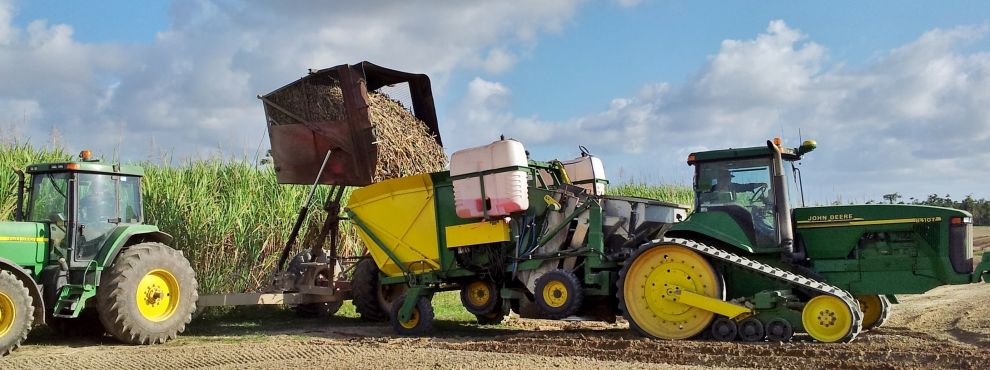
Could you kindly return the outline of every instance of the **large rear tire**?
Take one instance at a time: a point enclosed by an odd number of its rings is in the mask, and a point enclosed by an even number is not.
[[[370,258],[365,258],[358,262],[354,270],[352,284],[353,304],[363,320],[378,322],[389,321],[393,304],[405,291],[406,286],[402,284],[382,285],[379,280],[379,270],[374,260]]]
[[[181,253],[164,244],[148,242],[134,245],[123,251],[110,268],[104,270],[97,292],[100,319],[107,331],[122,342],[130,344],[142,344],[163,343],[174,338],[185,329],[195,311],[198,295],[195,274],[189,263]]]
[[[0,356],[6,355],[18,348],[25,339],[32,328],[32,324],[34,319],[33,300],[27,287],[10,272],[0,270]]]

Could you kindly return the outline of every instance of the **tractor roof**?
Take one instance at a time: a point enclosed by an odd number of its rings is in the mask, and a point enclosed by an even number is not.
[[[718,160],[735,159],[762,157],[768,157],[772,155],[770,148],[766,146],[761,146],[757,147],[735,148],[698,152],[691,153],[688,158],[688,164],[692,165],[698,162],[714,161]],[[798,149],[782,147],[782,158],[785,160],[798,160],[802,157],[798,153]]]
[[[27,167],[27,173],[64,172],[72,171],[77,172],[106,173],[136,176],[144,176],[143,167],[131,165],[115,165],[102,162],[98,160],[92,160],[88,161],[73,161],[33,164]]]

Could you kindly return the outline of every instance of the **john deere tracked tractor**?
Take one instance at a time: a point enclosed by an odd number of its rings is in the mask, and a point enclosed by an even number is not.
[[[0,354],[4,355],[17,348],[34,326],[47,323],[63,333],[109,333],[123,342],[133,344],[162,343],[175,337],[191,319],[197,300],[197,283],[192,269],[181,253],[168,246],[173,239],[154,226],[144,224],[141,193],[143,171],[140,167],[104,163],[89,159],[89,152],[84,150],[79,161],[30,165],[27,169],[28,180],[20,169],[15,222],[0,222]]]
[[[794,332],[804,332],[821,342],[852,341],[860,332],[882,325],[897,294],[919,294],[941,285],[984,281],[990,266],[990,255],[973,268],[971,214],[955,209],[908,205],[860,205],[794,208],[789,207],[788,184],[801,185],[784,168],[815,148],[814,141],[807,141],[798,148],[785,148],[777,141],[766,146],[692,153],[687,162],[695,167],[696,210],[685,221],[674,224],[664,237],[643,245],[623,265],[618,284],[622,310],[633,328],[646,336],[679,340],[708,332],[717,340],[788,340]]]

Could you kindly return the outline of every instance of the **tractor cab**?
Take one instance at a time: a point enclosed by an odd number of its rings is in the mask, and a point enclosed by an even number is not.
[[[688,164],[695,166],[694,188],[696,211],[683,223],[675,226],[671,231],[696,231],[710,237],[736,245],[740,245],[752,252],[771,251],[789,247],[793,239],[789,237],[789,211],[787,191],[788,179],[792,176],[784,168],[783,162],[792,162],[800,159],[802,155],[813,150],[816,145],[814,141],[806,141],[798,148],[783,148],[778,139],[763,147],[718,150],[692,153],[688,158]]]
[[[90,158],[89,151],[83,151],[80,161],[29,165],[26,172],[31,175],[26,198],[22,193],[19,198],[28,200],[17,213],[22,221],[50,224],[51,251],[49,257],[53,261],[64,260],[70,267],[85,268],[98,256],[104,244],[119,225],[126,224],[139,224],[143,222],[140,185],[142,168],[134,166],[110,165]]]

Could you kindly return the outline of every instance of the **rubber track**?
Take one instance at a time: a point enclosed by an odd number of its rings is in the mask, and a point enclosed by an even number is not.
[[[663,244],[676,244],[713,259],[772,278],[786,282],[792,285],[838,298],[845,303],[852,313],[854,324],[853,330],[837,342],[852,342],[862,330],[863,315],[857,300],[849,293],[834,286],[800,275],[796,274],[771,266],[691,240],[676,238],[664,238],[653,240],[644,244],[641,248],[648,248]]]

